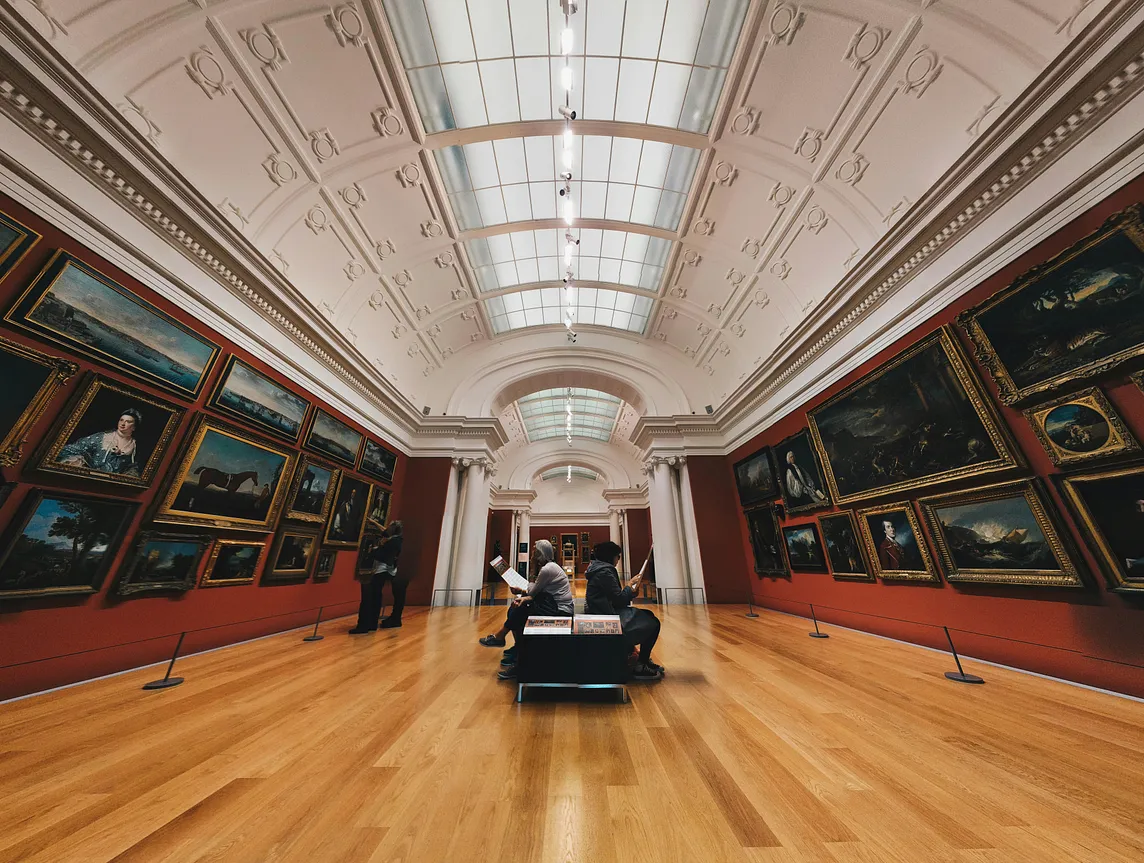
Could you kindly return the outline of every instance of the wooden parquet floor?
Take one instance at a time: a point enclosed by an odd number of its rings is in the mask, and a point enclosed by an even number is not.
[[[412,609],[402,630],[349,638],[345,619],[324,625],[325,641],[303,645],[299,631],[179,661],[186,684],[168,691],[140,692],[154,668],[0,706],[0,861],[155,863],[203,861],[357,861],[419,863],[519,861],[825,863],[1139,863],[1144,860],[1144,704],[974,663],[987,684],[975,687],[946,682],[947,656],[836,629],[828,641],[809,640],[805,621],[764,611],[758,620],[745,619],[742,607],[669,609],[658,657],[670,670],[662,684],[634,685],[631,704],[561,700],[514,704],[515,687],[494,680],[500,653],[475,644],[504,610]]]

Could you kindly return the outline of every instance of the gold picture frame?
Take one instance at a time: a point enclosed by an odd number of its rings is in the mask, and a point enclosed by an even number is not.
[[[923,498],[918,501],[933,539],[946,579],[952,583],[960,582],[1012,585],[1081,588],[1084,583],[1066,544],[1067,538],[1038,482],[1028,478],[954,493]],[[1055,560],[1056,566],[1046,565]]]
[[[332,577],[336,564],[338,550],[332,548],[320,547],[316,556],[316,564],[313,578],[316,581],[325,581]]]
[[[383,531],[389,523],[389,512],[392,500],[392,492],[377,485],[371,485],[371,492],[369,504],[367,508],[366,525],[366,531],[372,530]]]
[[[232,354],[227,359],[207,402],[207,407],[237,421],[251,426],[260,432],[284,439],[295,445],[304,429],[313,405],[310,401]],[[295,422],[283,412],[283,402],[290,403],[302,415]],[[281,407],[274,409],[265,389],[275,391],[275,402]],[[238,391],[244,382],[250,397]]]
[[[0,336],[0,369],[7,373],[15,373],[17,368],[8,369],[2,364],[12,359],[44,367],[47,371],[42,383],[26,398],[6,412],[17,415],[7,430],[0,427],[0,467],[16,465],[23,456],[23,448],[30,430],[41,417],[61,386],[77,373],[79,368],[76,363],[50,355]],[[6,395],[11,396],[11,389],[6,389]]]
[[[286,507],[283,517],[287,519],[322,524],[326,522],[332,507],[342,470],[305,454],[299,457],[287,499]],[[315,513],[311,504],[309,509],[299,509],[299,494],[313,494],[304,488],[307,472],[314,474],[310,485],[318,478],[315,469],[328,473],[327,486],[319,513]]]
[[[4,212],[0,210],[0,227],[12,232],[13,236],[0,250],[0,283],[14,269],[31,249],[42,239],[42,235],[18,221]]]
[[[262,564],[268,544],[266,540],[234,539],[219,538],[215,541],[199,582],[199,588],[222,587],[253,584]],[[233,559],[241,575],[215,577],[220,558],[227,564]],[[242,558],[235,557],[244,551],[250,552]]]
[[[1110,589],[1115,592],[1144,593],[1144,508],[1139,504],[1144,498],[1144,463],[1137,462],[1130,465],[1102,469],[1080,474],[1055,475],[1054,479],[1081,528],[1084,536],[1099,563]]]
[[[334,507],[327,522],[323,539],[323,544],[330,547],[345,548],[357,548],[364,533],[371,495],[372,484],[343,472],[339,480]],[[346,492],[354,492],[348,497],[342,497]]]
[[[276,535],[273,547],[262,573],[261,584],[276,583],[298,583],[308,580],[316,565],[320,546],[320,529],[300,526],[283,525]],[[298,566],[297,554],[300,550],[298,540],[308,540],[308,548],[304,553],[302,565]],[[284,562],[282,558],[284,553],[292,556]]]
[[[860,534],[874,575],[888,581],[940,582],[919,521],[913,507],[908,500],[891,503],[859,510],[856,514],[859,524]],[[903,526],[908,528],[921,565],[907,568],[900,565],[917,559],[909,552],[908,541],[905,545],[897,538],[908,539],[902,532]],[[884,530],[876,536],[873,532],[872,526],[875,522],[883,525],[891,523],[895,534],[893,538],[889,537]],[[896,550],[891,546],[883,547],[887,540],[897,544]],[[896,568],[892,562],[894,556],[899,557],[899,564]]]
[[[1100,388],[1094,387],[1024,410],[1024,414],[1053,463],[1058,466],[1065,467],[1106,457],[1133,454],[1140,450],[1140,445]],[[1096,419],[1103,421],[1103,426],[1093,425],[1094,414]],[[1061,431],[1051,430],[1046,426],[1052,422]],[[1079,421],[1088,419],[1085,425]]]
[[[115,589],[116,595],[125,596],[148,592],[186,591],[194,587],[198,577],[198,568],[204,554],[211,541],[211,536],[203,534],[183,534],[144,530],[135,535],[133,548],[126,563],[121,568]],[[175,546],[191,553],[183,555],[185,562],[181,564],[182,577],[159,579],[154,575],[163,560],[169,563],[179,558],[164,557],[159,550],[164,546]]]
[[[846,510],[818,516],[819,526],[825,553],[830,566],[831,573],[834,578],[840,580],[875,582],[876,578],[872,573],[857,521],[853,512]],[[853,540],[854,554],[849,556],[844,550],[833,552],[838,544],[838,533],[832,525],[843,521],[848,527],[849,533]],[[838,562],[842,560],[845,554],[846,563],[840,566]],[[854,563],[861,564],[861,569],[852,567]]]

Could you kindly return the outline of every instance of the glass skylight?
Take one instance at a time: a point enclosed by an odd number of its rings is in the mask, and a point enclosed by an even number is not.
[[[557,0],[383,0],[425,129],[429,132],[524,120],[557,119],[556,106],[564,102],[558,74],[566,59],[561,55],[560,33],[565,23]],[[571,17],[574,36],[571,60],[575,83],[571,102],[581,118],[637,122],[703,133],[708,132],[743,22],[749,0],[580,0],[580,11]]]
[[[653,301],[652,297],[602,288],[574,287],[573,291],[576,310],[574,325],[591,324],[639,333],[644,332],[651,310]],[[489,298],[485,303],[495,334],[530,326],[557,325],[563,323],[566,305],[563,299],[564,286],[526,290]]]
[[[659,142],[601,136],[577,136],[574,141],[573,181],[570,185],[577,219],[608,219],[677,230],[700,156],[700,150]],[[553,219],[563,215],[563,207],[558,211],[557,165],[563,151],[561,138],[546,136],[497,140],[448,147],[433,151],[454,213],[462,231],[537,219]]]
[[[517,404],[530,442],[566,436],[566,405],[568,397],[568,389],[556,388],[539,391],[519,399]],[[572,388],[571,398],[573,415],[572,436],[609,441],[621,404],[621,399],[598,390],[583,388]]]
[[[566,481],[569,473],[568,467],[550,469],[542,473],[540,479],[543,481],[558,479]],[[591,481],[596,481],[599,476],[596,472],[581,467],[571,466],[571,474],[573,478],[585,479]]]
[[[547,229],[509,233],[466,241],[465,246],[482,291],[493,291],[515,286],[545,282],[562,282],[565,270],[564,259],[565,239],[563,230]],[[658,288],[671,247],[667,240],[642,234],[596,229],[574,229],[570,232],[580,241],[572,258],[574,279],[585,281],[608,282],[654,291]]]

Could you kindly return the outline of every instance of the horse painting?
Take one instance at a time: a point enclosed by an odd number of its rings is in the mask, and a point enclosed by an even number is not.
[[[234,495],[247,480],[252,480],[256,489],[258,485],[258,475],[256,471],[247,471],[235,473],[228,473],[213,467],[202,466],[195,470],[193,474],[198,475],[197,490],[201,491],[211,486],[215,486],[223,489],[230,495]],[[193,494],[188,502],[188,506],[193,506],[194,499]]]

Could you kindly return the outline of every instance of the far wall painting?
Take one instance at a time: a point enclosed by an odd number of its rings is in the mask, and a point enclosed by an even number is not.
[[[784,504],[788,515],[824,508],[832,504],[824,481],[822,467],[807,430],[802,430],[774,447],[773,452]]]
[[[23,257],[41,238],[38,233],[4,213],[0,211],[0,282],[16,266]]]
[[[355,467],[359,450],[364,436],[347,425],[319,409],[315,412],[315,416],[305,442],[305,448],[328,457],[351,468]]]
[[[1025,410],[1025,415],[1054,464],[1068,467],[1086,461],[1135,453],[1139,448],[1137,441],[1100,389],[1095,387]]]
[[[298,440],[311,403],[235,357],[230,356],[208,405],[239,420],[250,423],[265,431],[293,442]]]
[[[815,523],[798,525],[790,525],[782,527],[782,532],[791,572],[803,572],[824,573],[828,571],[824,550]]]
[[[1057,477],[1062,492],[1082,525],[1111,589],[1122,592],[1144,592],[1144,465],[1135,465]]]
[[[785,576],[789,573],[781,547],[782,539],[774,504],[748,510],[745,514],[754,560],[754,570],[758,575]]]
[[[837,579],[849,579],[874,581],[864,558],[853,513],[843,512],[838,514],[819,516],[819,523],[827,556],[833,576]]]
[[[125,596],[144,592],[167,591],[184,591],[194,587],[200,560],[210,542],[210,537],[206,535],[189,535],[162,533],[155,531],[143,531],[135,538],[135,545],[129,562],[122,568],[116,587],[116,594]]]
[[[383,446],[367,438],[365,442],[361,460],[360,471],[365,474],[386,483],[392,483],[397,461],[397,455]]]
[[[254,580],[267,545],[266,541],[218,539],[214,545],[200,581],[200,587],[222,587],[252,584]]]
[[[733,465],[740,505],[745,508],[778,497],[778,488],[771,460],[770,448],[765,448]]]
[[[859,511],[857,516],[866,550],[876,575],[886,580],[935,582],[939,580],[924,540],[919,522],[911,506],[907,501]]]
[[[77,372],[78,366],[74,363],[50,355],[0,336],[0,380],[5,381],[0,396],[0,466],[15,465],[23,455],[23,447],[30,429],[42,415],[59,388]]]

